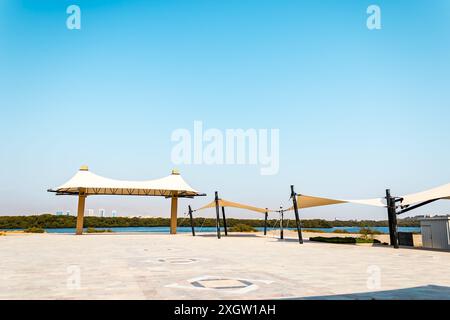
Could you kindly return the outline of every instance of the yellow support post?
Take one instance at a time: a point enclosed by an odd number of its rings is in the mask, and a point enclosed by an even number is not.
[[[84,190],[80,189],[79,193],[78,208],[77,216],[76,231],[76,235],[82,235],[83,231],[84,214],[85,210],[85,205],[86,195]]]
[[[171,200],[171,212],[170,229],[170,233],[172,234],[176,234],[177,232],[177,217],[178,199],[176,192],[172,197]]]

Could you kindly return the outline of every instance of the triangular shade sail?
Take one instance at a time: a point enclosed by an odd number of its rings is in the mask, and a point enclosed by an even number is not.
[[[345,201],[334,199],[318,197],[302,195],[298,195],[297,198],[297,202],[298,208],[306,208],[319,206],[323,206],[335,204],[345,203]]]
[[[305,195],[297,195],[297,204],[299,209],[322,206],[345,203],[350,203],[367,205],[379,207],[386,207],[386,205],[383,201],[383,198],[366,199],[360,200],[351,200],[337,199],[318,197],[311,196]],[[291,207],[286,210],[293,210],[293,207]]]
[[[186,183],[179,173],[174,172],[170,175],[164,178],[154,180],[138,181],[127,181],[110,179],[95,174],[87,170],[87,168],[82,168],[68,181],[54,190],[48,190],[51,192],[56,192],[58,195],[77,194],[82,191],[87,195],[128,195],[151,196],[165,196],[167,197],[175,195],[179,197],[189,197],[202,195]]]
[[[401,205],[406,206],[414,204],[432,200],[445,199],[450,199],[450,183],[445,185],[444,185],[431,189],[422,192],[406,195],[402,197]]]
[[[247,205],[229,201],[221,199],[219,199],[218,202],[219,207],[231,207],[243,209],[262,213],[263,213],[270,211],[264,208],[260,208]],[[215,200],[196,210],[195,211],[203,210],[204,209],[213,208],[217,205],[216,204]]]

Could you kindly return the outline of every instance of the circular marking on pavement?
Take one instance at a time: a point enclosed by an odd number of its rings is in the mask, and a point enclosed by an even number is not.
[[[161,258],[157,258],[156,261],[158,263],[168,263],[178,265],[183,265],[197,263],[201,260],[196,258],[175,257],[163,257]]]

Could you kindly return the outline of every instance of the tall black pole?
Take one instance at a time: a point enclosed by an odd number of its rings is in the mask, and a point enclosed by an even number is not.
[[[388,220],[390,239],[390,244],[395,247],[393,248],[397,248],[399,247],[398,242],[397,225],[396,212],[396,208],[395,199],[393,198],[392,197],[390,193],[390,189],[386,189],[386,197],[388,216]]]
[[[220,229],[220,221],[219,204],[219,200],[218,193],[216,190],[215,194],[215,198],[216,216],[216,220],[217,234],[217,238],[219,239],[221,238]]]
[[[267,235],[267,227],[268,213],[268,209],[266,208],[265,216],[264,227],[264,235]]]
[[[390,189],[386,189],[386,199],[388,218],[388,223],[390,239],[390,244],[392,245],[394,244],[393,227],[392,220],[391,205],[392,207],[391,200]]]
[[[296,223],[298,234],[298,239],[300,244],[303,244],[302,232],[300,222],[298,210],[297,195],[294,190],[294,186],[292,184],[291,187],[291,196],[293,201],[293,205],[295,214]]]
[[[280,239],[284,239],[284,229],[283,231],[284,223],[284,211],[281,206],[280,208],[280,212],[281,216],[280,223]]]
[[[391,202],[393,205],[392,212],[392,219],[394,227],[393,229],[394,231],[394,248],[397,249],[399,248],[398,228],[397,223],[397,215],[396,210],[395,199],[392,199]]]
[[[222,211],[223,221],[225,236],[229,235],[227,233],[227,225],[226,221],[225,210],[224,206],[222,206]]]
[[[193,217],[193,212],[190,205],[189,204],[188,209],[190,218],[190,222],[192,231],[192,235],[195,236],[194,224]]]

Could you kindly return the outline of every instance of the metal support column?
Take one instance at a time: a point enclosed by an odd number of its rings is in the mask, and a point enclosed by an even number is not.
[[[188,209],[190,218],[190,222],[192,231],[192,235],[195,236],[194,222],[193,219],[193,212],[191,207],[189,204]]]
[[[284,212],[283,207],[280,207],[280,212],[281,216],[280,223],[280,239],[284,239],[284,228],[283,230],[284,224]]]
[[[225,236],[229,235],[227,233],[227,226],[225,213],[225,209],[222,205],[222,211],[223,223]]]
[[[300,244],[303,244],[302,232],[301,227],[298,210],[297,195],[294,190],[294,186],[292,184],[291,187],[291,196],[293,203],[294,210],[295,214],[296,224],[298,235],[298,239]]]
[[[219,204],[219,200],[218,193],[216,190],[215,194],[215,198],[216,216],[216,222],[217,234],[217,238],[219,239],[221,238],[220,229],[220,221]]]
[[[395,249],[399,248],[398,239],[396,209],[395,199],[391,196],[390,191],[390,189],[386,189],[386,196],[388,215],[388,220],[390,239],[390,243]]]
[[[265,216],[264,227],[264,235],[267,235],[267,227],[268,213],[268,209],[266,208]]]

